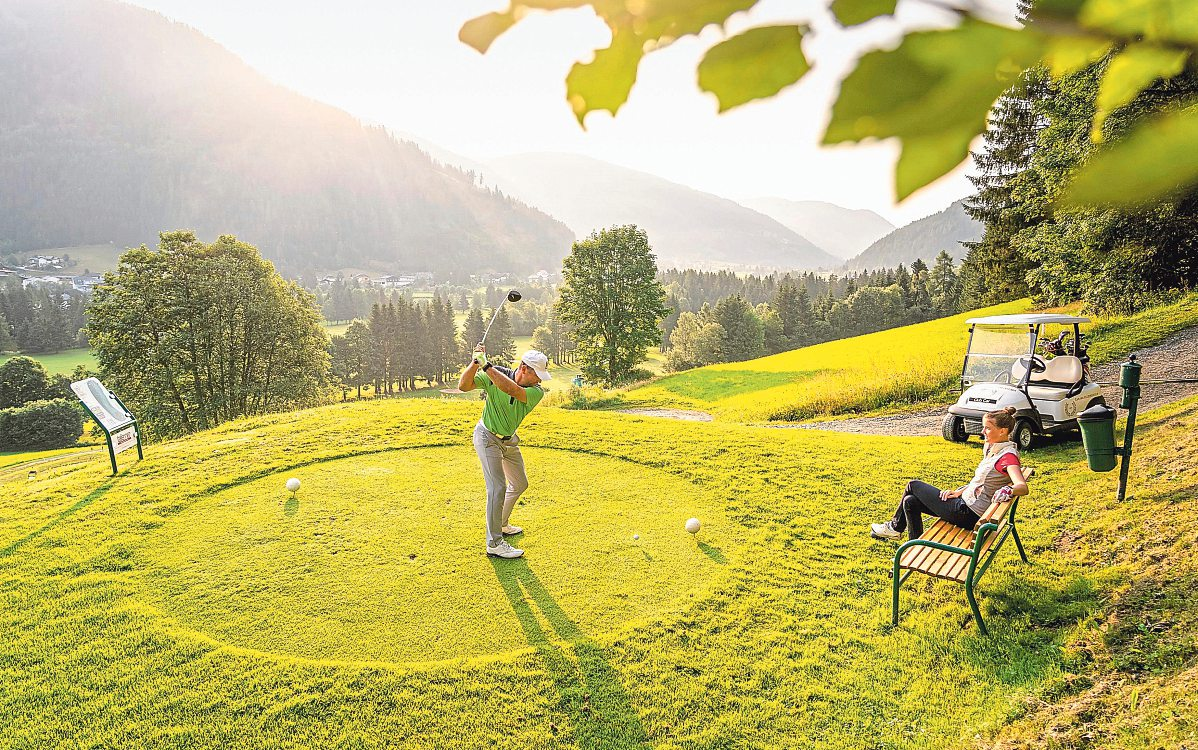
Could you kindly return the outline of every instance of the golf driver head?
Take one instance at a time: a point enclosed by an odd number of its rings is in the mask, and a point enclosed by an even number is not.
[[[506,298],[508,302],[516,302],[520,300],[522,296],[519,292],[515,290],[508,291],[508,293]]]

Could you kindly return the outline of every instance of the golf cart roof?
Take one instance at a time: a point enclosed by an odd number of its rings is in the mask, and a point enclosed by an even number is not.
[[[971,325],[1030,325],[1053,324],[1077,324],[1090,322],[1090,318],[1058,314],[1012,314],[974,318],[970,318],[966,322]]]

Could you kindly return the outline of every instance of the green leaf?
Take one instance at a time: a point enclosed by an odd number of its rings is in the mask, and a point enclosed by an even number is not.
[[[529,10],[555,10],[581,7],[587,5],[594,5],[598,13],[600,3],[587,0],[525,0],[521,2],[512,2],[507,11],[489,13],[467,21],[459,31],[459,40],[485,54],[495,39],[513,26],[526,15]],[[607,0],[607,4],[611,4],[611,0]]]
[[[801,47],[804,28],[795,26],[771,26],[754,28],[717,44],[708,51],[698,66],[698,81],[701,89],[717,95],[721,113],[755,99],[767,98],[799,80],[810,68]]]
[[[480,52],[485,54],[495,39],[516,23],[516,17],[510,9],[507,13],[490,13],[467,21],[461,28],[459,32],[459,40]]]
[[[1198,43],[1198,0],[1088,0],[1079,12],[1078,19],[1084,26],[1109,32],[1124,37],[1142,36],[1145,40],[1173,42],[1192,45]]]
[[[596,52],[592,62],[575,64],[567,77],[567,98],[580,124],[584,125],[585,116],[591,111],[606,110],[614,115],[626,100],[635,81],[638,65],[643,53],[643,40],[628,32],[615,31],[611,46]]]
[[[1094,142],[1102,142],[1102,126],[1110,113],[1132,101],[1136,95],[1156,80],[1172,78],[1182,70],[1189,53],[1163,49],[1152,44],[1140,43],[1128,47],[1112,60],[1105,71],[1096,100],[1096,111],[1091,136]]]
[[[1110,51],[1114,45],[1110,39],[1103,37],[1084,36],[1062,36],[1050,37],[1044,59],[1053,77],[1058,78],[1081,69],[1100,59]]]
[[[1198,159],[1193,158],[1198,151],[1198,104],[1154,119],[1138,127],[1118,142],[1098,153],[1079,172],[1065,193],[1064,202],[1067,206],[1109,205],[1114,206],[1137,206],[1166,197],[1198,181]]]
[[[841,25],[850,26],[861,24],[881,15],[893,15],[897,4],[897,0],[833,0],[830,8]]]
[[[949,172],[967,158],[971,141],[977,134],[966,128],[961,130],[927,137],[911,137],[903,140],[901,155],[896,166],[895,180],[896,196],[900,202],[917,190]]]
[[[950,30],[910,33],[895,50],[871,52],[860,59],[855,70],[844,80],[823,140],[830,144],[874,138],[900,137],[905,153],[908,141],[913,141],[912,154],[904,160],[904,176],[899,193],[906,195],[954,167],[965,155],[959,146],[984,131],[989,110],[997,98],[1011,86],[1020,72],[1038,62],[1046,41],[1039,35],[966,18],[960,26]],[[951,164],[948,157],[932,159],[929,154],[937,137],[949,145],[945,152],[961,156]]]
[[[723,25],[732,14],[752,9],[760,0],[605,0],[614,6],[610,12],[600,9],[600,3],[594,3],[596,10],[612,27],[625,26],[641,37],[666,42],[688,35],[697,34],[710,25]]]

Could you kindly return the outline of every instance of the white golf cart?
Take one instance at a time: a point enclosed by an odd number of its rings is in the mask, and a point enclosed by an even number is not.
[[[1036,435],[1054,434],[1078,429],[1076,415],[1090,406],[1105,403],[1099,386],[1089,380],[1088,357],[1079,324],[1090,322],[1088,318],[1053,314],[1018,314],[969,319],[970,337],[961,377],[963,394],[943,420],[943,438],[953,442],[965,442],[969,435],[981,435],[983,414],[1012,405],[1016,410],[1016,424],[1011,437],[1021,450],[1031,447]]]

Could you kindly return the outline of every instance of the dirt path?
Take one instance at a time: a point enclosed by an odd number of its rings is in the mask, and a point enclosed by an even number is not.
[[[764,425],[775,428],[817,429],[851,433],[908,436],[939,435],[948,404],[907,414],[842,419],[833,421]],[[1198,326],[1177,333],[1160,344],[1135,352],[1143,367],[1142,380],[1178,378],[1198,378]],[[1139,409],[1143,411],[1190,396],[1198,393],[1198,384],[1181,384],[1143,385]],[[1121,398],[1121,390],[1118,386],[1119,369],[1124,359],[1094,367],[1092,377],[1103,385],[1103,393],[1109,405],[1117,405]]]
[[[622,413],[640,416],[648,416],[693,421],[709,422],[713,420],[712,415],[701,411],[665,408],[634,408],[614,410]]]

